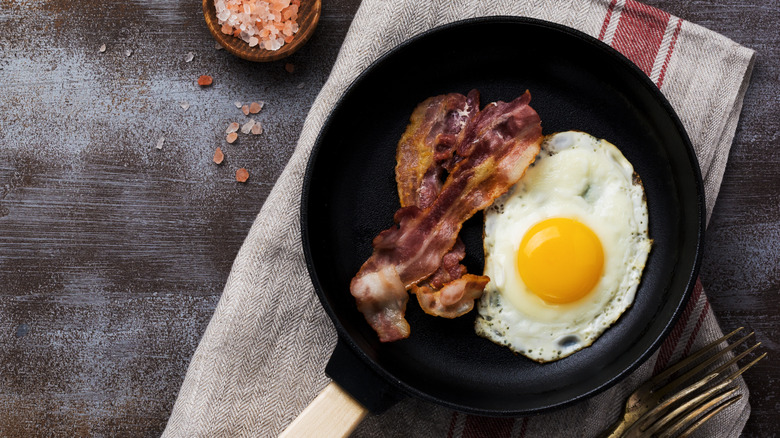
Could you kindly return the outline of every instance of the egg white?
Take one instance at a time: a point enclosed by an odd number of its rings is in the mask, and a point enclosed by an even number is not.
[[[484,232],[485,274],[491,278],[479,303],[475,330],[481,336],[539,362],[555,361],[592,344],[633,302],[651,246],[648,230],[648,213],[643,187],[631,164],[613,144],[582,132],[570,131],[545,136],[540,154],[521,180],[486,210]],[[549,304],[527,289],[516,267],[518,247],[527,230],[542,220],[555,217],[575,219],[588,227],[599,237],[604,251],[604,267],[602,275],[592,292],[576,302],[562,304]]]

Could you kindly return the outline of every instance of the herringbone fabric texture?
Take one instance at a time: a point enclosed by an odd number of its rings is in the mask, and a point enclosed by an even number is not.
[[[266,201],[236,259],[217,309],[194,355],[164,434],[169,437],[277,436],[329,381],[323,370],[336,341],[335,330],[319,304],[307,273],[300,243],[299,204],[304,171],[312,145],[331,108],[354,78],[379,56],[406,39],[432,27],[465,18],[489,15],[516,15],[542,19],[573,27],[611,44],[643,68],[671,102],[681,118],[696,149],[704,178],[709,216],[719,188],[752,66],[753,52],[709,30],[629,0],[478,1],[474,0],[364,0],[353,22],[329,78],[311,108],[292,158]],[[361,437],[452,437],[501,436],[568,437],[592,436],[617,418],[626,396],[656,369],[722,334],[700,285],[670,338],[650,360],[617,386],[587,401],[559,412],[520,419],[488,419],[460,414],[417,400],[406,400],[380,416],[368,417],[354,434]],[[700,436],[738,436],[750,412],[746,398],[722,413]]]

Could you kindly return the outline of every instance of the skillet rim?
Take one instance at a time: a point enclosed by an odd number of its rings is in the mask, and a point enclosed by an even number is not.
[[[610,388],[635,370],[659,348],[679,319],[692,294],[701,265],[706,219],[704,186],[700,166],[688,134],[676,112],[660,90],[641,69],[620,52],[603,42],[579,30],[553,22],[528,17],[501,15],[463,19],[432,28],[418,34],[395,46],[381,55],[367,67],[347,86],[330,111],[319,132],[310,152],[305,171],[300,201],[301,239],[307,270],[320,303],[333,323],[338,335],[338,342],[347,345],[351,352],[380,377],[402,393],[462,412],[473,414],[502,417],[541,413],[560,409],[589,398]],[[532,409],[512,410],[503,410],[476,408],[443,400],[418,389],[395,377],[365,353],[356,343],[339,320],[336,309],[331,306],[324,294],[311,252],[308,224],[308,202],[312,176],[317,158],[323,147],[323,138],[333,123],[336,111],[362,81],[389,58],[433,34],[458,27],[485,23],[498,23],[540,27],[559,32],[580,40],[609,56],[615,58],[655,99],[675,127],[685,148],[696,189],[696,217],[689,220],[697,219],[692,269],[687,275],[685,289],[675,307],[671,317],[648,348],[619,372],[599,385],[563,402],[542,405]]]

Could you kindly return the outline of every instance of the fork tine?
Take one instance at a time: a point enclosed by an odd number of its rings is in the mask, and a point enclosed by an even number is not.
[[[733,381],[733,380],[755,364],[762,359],[767,356],[768,353],[765,352],[755,359],[728,377],[727,381]]]
[[[740,399],[741,399],[742,395],[741,394],[723,403],[719,406],[706,414],[699,419],[680,434],[679,438],[688,438],[695,431],[715,415],[727,407],[735,403]]]
[[[725,388],[730,384],[740,375],[750,368],[767,355],[767,352],[763,354],[726,378],[717,385],[698,395],[658,419],[663,413],[669,407],[677,401],[691,394],[696,390],[718,376],[718,371],[714,372],[665,401],[645,415],[645,419],[641,419],[635,424],[644,430],[643,432],[649,435],[661,430],[665,425],[674,420],[681,415],[700,405],[712,405],[708,399],[715,397],[717,393]],[[721,372],[758,346],[758,344],[728,362],[719,368]],[[725,392],[730,394],[737,390],[733,388]],[[652,421],[656,421],[649,427],[645,426]],[[722,400],[724,395],[719,395],[717,398]]]
[[[758,343],[728,361],[697,382],[682,390],[670,397],[647,414],[645,416],[649,416],[655,411],[665,410],[669,406],[692,393],[697,389],[708,383],[724,372],[727,368],[736,363],[760,345],[760,343]],[[695,403],[725,387],[757,362],[765,357],[768,353],[763,353],[762,355],[726,378],[720,383],[709,390],[694,398],[675,410],[675,412],[684,407],[690,407],[695,405]]]
[[[675,423],[667,430],[657,438],[670,438],[674,436],[683,429],[694,423],[694,420],[702,414],[712,409],[713,410],[704,416],[708,417],[702,423],[708,420],[717,413],[739,400],[743,396],[740,394],[728,399],[737,388],[733,389],[724,393],[707,403],[696,409]]]
[[[717,340],[716,340],[705,346],[696,352],[660,373],[650,381],[655,382],[659,382],[664,380],[674,373],[692,363],[697,359],[718,346],[723,342],[734,336],[737,333],[744,329],[744,327],[739,327],[730,333]]]
[[[736,387],[730,388],[720,394],[717,393],[723,389],[731,382],[725,381],[720,384],[702,393],[668,413],[661,418],[644,432],[648,434],[652,434],[664,428],[668,424],[679,419],[680,416],[690,413],[695,408],[706,405],[715,399],[723,399],[723,394],[733,394],[737,389]]]
[[[735,357],[731,360],[718,367],[718,368],[712,371],[715,373],[721,373],[733,364],[737,362],[743,358],[762,344],[759,342],[753,346],[747,349]],[[763,354],[766,355],[766,353]]]
[[[653,391],[656,397],[662,397],[666,394],[694,376],[727,353],[735,348],[745,341],[755,333],[752,332],[742,338],[729,345],[684,374],[678,377],[664,386],[658,389]],[[692,363],[688,358],[685,362]],[[700,357],[697,352],[694,356]]]
[[[648,434],[654,433],[659,430],[666,424],[690,408],[697,405],[700,401],[725,386],[718,385],[715,390],[705,391],[670,412],[667,412],[676,402],[688,396],[693,394],[719,376],[717,373],[712,373],[683,389],[668,399],[660,403],[641,417],[629,430],[636,429]]]

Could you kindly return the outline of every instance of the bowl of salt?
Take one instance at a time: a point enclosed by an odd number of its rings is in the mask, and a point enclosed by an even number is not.
[[[317,26],[321,12],[321,0],[203,0],[203,12],[208,29],[219,44],[232,54],[246,60],[258,62],[267,62],[282,59],[294,53],[308,41]]]

